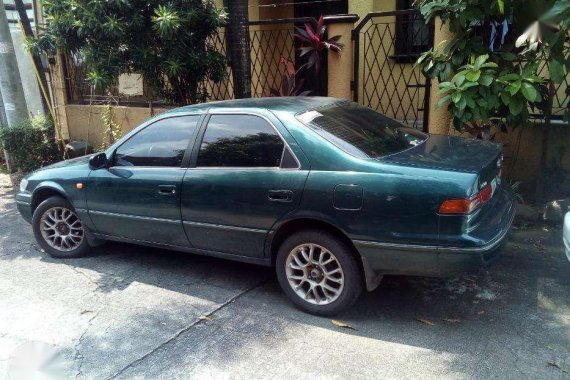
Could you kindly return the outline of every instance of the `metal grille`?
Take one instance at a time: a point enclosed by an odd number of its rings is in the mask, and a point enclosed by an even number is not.
[[[252,97],[268,96],[272,87],[279,87],[283,70],[280,61],[281,57],[295,62],[296,56],[295,52],[294,25],[301,25],[306,22],[315,22],[314,18],[296,18],[292,19],[263,20],[250,22],[251,61],[252,81]],[[157,97],[148,90],[148,86],[143,86],[144,92],[142,96],[135,99],[125,97],[119,94],[117,84],[113,85],[103,93],[97,90],[92,93],[89,84],[86,80],[86,69],[81,60],[68,55],[64,60],[64,68],[67,94],[69,103],[88,103],[93,96],[111,96],[119,98],[120,103],[140,103],[152,101],[156,101]],[[204,85],[209,94],[209,100],[224,100],[233,98],[233,82],[230,62],[228,67],[226,80],[216,83],[205,81]],[[225,28],[221,28],[218,32],[210,37],[208,41],[218,51],[229,57]]]
[[[354,100],[413,127],[426,130],[429,105],[429,80],[422,75],[420,68],[413,65],[419,54],[433,45],[433,25],[426,25],[420,14],[414,10],[369,13],[354,30],[352,36],[355,48],[354,73]]]
[[[314,18],[293,18],[289,19],[250,21],[251,66],[252,78],[252,97],[259,97],[268,96],[271,88],[278,88],[282,77],[283,69],[280,63],[281,57],[295,62],[296,56],[295,49],[294,26],[300,26],[307,22],[315,22]],[[231,62],[229,63],[227,80],[217,84],[209,83],[207,86],[212,100],[233,99],[233,88],[231,66]],[[214,46],[228,57],[227,42],[225,35],[225,30],[221,29],[216,36],[211,37]]]
[[[295,54],[294,31],[293,24],[283,24],[279,25],[271,25],[269,29],[262,29],[250,30],[251,46],[252,76],[252,97],[257,97],[268,96],[271,88],[280,86],[282,73],[282,68],[280,64],[281,57],[295,62]]]
[[[564,116],[565,112],[568,108],[568,103],[570,100],[570,73],[569,71],[561,84],[555,84],[555,92],[553,100],[552,115],[552,119],[557,120],[562,120]],[[538,75],[542,77],[548,77],[549,70],[548,66],[549,64],[546,60],[542,60],[542,62],[539,66],[538,71]],[[538,109],[531,109],[530,110],[531,117],[535,119],[541,119],[544,117]]]

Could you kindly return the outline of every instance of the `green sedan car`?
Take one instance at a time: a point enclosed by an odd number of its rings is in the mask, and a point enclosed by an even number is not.
[[[486,265],[494,259],[506,241],[515,213],[514,196],[500,181],[502,158],[499,144],[447,136],[429,135],[405,126],[370,109],[345,100],[315,97],[287,97],[224,101],[182,107],[156,116],[126,135],[104,152],[58,163],[32,173],[22,181],[16,202],[21,215],[32,224],[37,243],[51,256],[65,258],[78,257],[105,241],[129,242],[275,267],[278,280],[286,295],[305,312],[330,316],[352,305],[364,289],[373,291],[384,275],[445,276]]]

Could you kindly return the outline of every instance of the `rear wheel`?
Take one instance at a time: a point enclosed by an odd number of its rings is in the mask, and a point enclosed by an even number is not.
[[[34,234],[38,243],[50,256],[60,258],[69,258],[82,256],[89,252],[90,248],[86,236],[86,231],[81,220],[69,202],[60,197],[50,197],[42,202],[36,209],[33,216],[32,223]]]
[[[323,231],[313,230],[308,230],[296,233],[290,237],[281,245],[276,258],[276,269],[279,282],[286,295],[297,305],[306,312],[323,316],[336,314],[352,305],[362,292],[362,280],[360,267],[350,247],[333,235]]]

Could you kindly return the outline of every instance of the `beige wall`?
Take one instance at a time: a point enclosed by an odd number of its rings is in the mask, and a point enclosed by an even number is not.
[[[69,140],[76,140],[87,141],[91,147],[98,148],[104,140],[105,127],[102,121],[102,114],[107,106],[71,105],[65,106],[67,118]],[[164,112],[167,109],[159,108],[154,108],[152,113],[150,108],[134,107],[117,106],[112,108],[114,122],[121,126],[123,133],[127,133],[154,115]]]

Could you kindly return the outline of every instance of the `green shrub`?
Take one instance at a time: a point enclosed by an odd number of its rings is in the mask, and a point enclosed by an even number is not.
[[[11,159],[12,171],[21,171],[25,173],[35,170],[43,166],[50,164],[59,160],[59,151],[56,143],[53,123],[47,118],[42,116],[32,118],[24,121],[13,127],[8,127],[0,128],[0,142],[4,148],[9,154]]]

